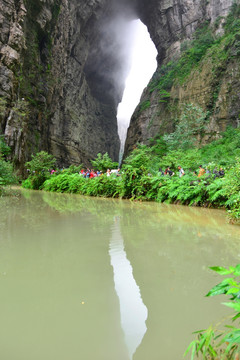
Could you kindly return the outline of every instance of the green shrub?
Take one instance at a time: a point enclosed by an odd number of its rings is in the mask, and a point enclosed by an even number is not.
[[[70,167],[66,169],[62,170],[65,172],[63,173],[73,174],[77,173],[78,174],[81,170],[83,167],[82,163],[81,165],[75,166],[77,165],[70,165]]]
[[[4,140],[4,136],[2,135],[0,135],[0,156],[3,156],[1,157],[6,158],[9,154],[11,152],[11,148],[8,146],[6,144]]]
[[[29,188],[37,190],[37,189],[41,189],[43,184],[48,177],[50,177],[50,170],[55,166],[56,160],[53,156],[44,151],[42,151],[33,156],[32,154],[32,160],[26,163],[25,166],[27,167],[28,171],[30,174],[27,183],[23,182],[23,187],[26,186]]]
[[[173,150],[178,149],[186,150],[192,148],[196,144],[197,140],[197,136],[202,137],[206,128],[207,119],[208,113],[204,112],[202,108],[196,105],[192,104],[185,104],[182,110],[180,118],[175,122],[177,122],[175,131],[172,133],[164,135],[163,138],[167,144],[169,150]]]
[[[99,154],[98,152],[97,157],[95,160],[91,160],[91,162],[94,168],[97,170],[104,172],[106,172],[107,169],[115,169],[119,166],[117,162],[113,162],[111,158],[109,157],[108,153],[105,153],[103,156],[100,152]]]
[[[15,175],[14,176],[13,166],[11,163],[4,160],[0,157],[0,186],[3,186],[11,184],[17,183],[17,179]]]
[[[14,173],[13,165],[9,162],[5,160],[6,156],[9,154],[11,149],[5,143],[3,136],[0,136],[0,195],[2,195],[3,191],[3,186],[13,184],[18,182],[16,175]]]
[[[28,179],[22,181],[22,187],[28,189],[32,189],[32,183],[30,178],[26,178]]]
[[[55,166],[56,160],[53,156],[44,151],[41,151],[35,155],[31,155],[32,159],[32,160],[26,163],[25,166],[29,169],[31,173],[39,173],[47,171],[47,172]]]
[[[119,196],[120,191],[120,187],[119,185],[121,181],[119,177],[113,176],[108,177],[105,174],[101,176],[90,179],[89,178],[85,178],[78,174],[61,174],[54,176],[44,182],[43,189],[47,191],[63,192],[74,193],[91,196],[97,196],[114,197]]]

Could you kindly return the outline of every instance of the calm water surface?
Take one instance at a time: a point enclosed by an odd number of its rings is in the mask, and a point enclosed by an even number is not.
[[[98,199],[70,195],[23,191],[20,198],[0,198],[0,359],[9,360],[180,360],[192,337],[191,332],[204,328],[230,314],[231,310],[223,307],[221,297],[208,299],[204,296],[212,286],[220,281],[219,276],[211,272],[207,267],[217,265],[227,266],[240,263],[240,227],[228,225],[225,212],[213,210],[114,200]]]

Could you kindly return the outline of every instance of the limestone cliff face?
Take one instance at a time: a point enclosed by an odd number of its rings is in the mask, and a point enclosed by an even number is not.
[[[89,2],[77,1],[63,1],[55,34],[52,53],[52,73],[56,82],[49,97],[51,116],[51,121],[49,126],[50,150],[63,164],[82,162],[86,163],[98,153],[108,152],[110,156],[116,161],[118,160],[119,144],[116,115],[117,107],[123,92],[127,66],[126,48],[124,41],[128,27],[129,19],[121,13],[125,11],[123,6],[119,6],[113,2],[96,0]],[[122,22],[126,24],[117,24]]]
[[[116,108],[122,95],[126,66],[121,66],[126,62],[123,58],[121,39],[115,32],[109,33],[104,24],[110,19],[118,21],[120,9],[109,5],[107,1],[94,0],[90,2],[75,0],[31,0],[19,1],[9,0],[1,4],[1,37],[0,50],[1,54],[0,71],[1,119],[1,133],[5,134],[5,138],[13,150],[13,158],[17,167],[22,167],[25,161],[29,159],[30,154],[42,149],[50,152],[57,157],[60,166],[67,166],[72,163],[82,163],[89,164],[89,160],[95,157],[98,152],[107,152],[114,160],[118,160],[119,140],[117,131]],[[116,48],[120,50],[120,56],[116,56],[116,52],[108,53],[108,44],[116,43]]]
[[[180,48],[186,41],[190,41],[201,24],[207,23],[214,28],[214,24],[218,23],[215,29],[215,38],[224,34],[222,24],[233,3],[231,0],[197,1],[190,0],[186,1],[165,0],[157,2],[157,6],[152,12],[155,2],[146,0],[141,6],[141,18],[148,26],[149,31],[158,51],[158,68],[148,86],[144,91],[141,100],[132,117],[125,146],[125,156],[130,152],[136,143],[148,143],[148,139],[160,134],[168,133],[174,131],[174,121],[180,116],[182,105],[192,103],[201,106],[203,110],[210,112],[208,128],[203,141],[209,141],[215,137],[229,125],[238,126],[240,109],[240,88],[239,57],[234,49],[234,39],[232,52],[228,58],[220,60],[214,57],[214,52],[204,57],[197,69],[193,69],[183,83],[175,82],[163,92],[159,91],[158,85],[155,89],[152,83],[161,82],[161,77],[164,76],[163,67],[171,61],[175,61],[180,55]],[[224,53],[229,50],[224,47],[220,50]],[[236,37],[235,43],[239,41]]]
[[[20,170],[33,152],[46,149],[56,157],[60,166],[82,163],[86,164],[100,152],[107,152],[114,160],[118,160],[119,144],[116,115],[117,107],[121,99],[128,68],[128,54],[131,43],[129,27],[132,19],[139,18],[146,24],[158,51],[159,68],[179,53],[180,44],[191,38],[199,24],[206,20],[213,22],[220,16],[225,16],[229,10],[232,0],[111,0],[6,0],[0,2],[0,131],[12,149],[12,158]],[[126,152],[138,141],[143,142],[157,133],[164,122],[166,131],[171,131],[172,127],[169,109],[159,101],[158,91],[154,91],[149,94],[148,88],[142,96],[151,104],[144,110],[135,112],[128,133]],[[219,86],[219,98],[215,102],[218,109],[212,123],[212,127],[218,127],[219,119],[227,124],[230,114],[234,123],[234,112],[229,105],[236,101],[225,93],[233,73],[238,76],[238,62],[226,67],[226,75]],[[180,101],[196,98],[196,85],[199,89],[199,78],[197,74],[184,88],[175,86],[171,90],[171,96]],[[202,76],[209,80],[209,73],[205,69]],[[238,84],[232,84],[232,89],[238,90]],[[211,85],[206,91],[211,92]],[[201,84],[206,82],[203,77]],[[207,97],[201,101],[206,102]]]

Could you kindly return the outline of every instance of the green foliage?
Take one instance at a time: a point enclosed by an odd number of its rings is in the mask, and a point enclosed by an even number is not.
[[[121,196],[128,198],[143,198],[145,193],[145,188],[144,181],[147,175],[150,170],[151,162],[151,149],[146,146],[147,145],[142,145],[138,144],[131,154],[125,159],[122,169],[122,181]]]
[[[115,169],[119,166],[117,162],[113,162],[111,158],[109,157],[108,153],[105,153],[103,156],[100,152],[99,154],[98,152],[97,157],[95,160],[91,160],[91,162],[94,168],[97,170],[104,172],[106,172],[107,169]]]
[[[230,168],[226,175],[226,182],[224,183],[224,187],[226,194],[227,199],[226,204],[228,206],[229,210],[229,215],[231,219],[235,220],[240,219],[240,163],[239,159],[238,159],[233,167]]]
[[[77,193],[80,185],[83,181],[84,179],[78,174],[74,174],[62,173],[60,174],[55,176],[51,176],[48,180],[47,179],[43,186],[44,190],[48,191],[63,192],[68,192]]]
[[[174,179],[167,176],[162,177],[159,184],[159,189],[157,195],[157,201],[161,202],[165,201],[171,203],[177,203],[189,205],[199,205],[203,206],[208,204],[207,181],[203,180],[200,181],[196,176],[189,174],[180,178],[176,176]]]
[[[123,169],[137,169],[139,173],[148,172],[149,170],[150,165],[151,161],[151,149],[145,145],[143,145],[137,144],[136,147],[129,156],[125,159]]]
[[[0,158],[1,156],[5,158],[9,155],[10,151],[11,153],[11,148],[8,146],[6,144],[4,140],[4,135],[0,135]]]
[[[164,156],[160,159],[158,163],[160,167],[164,169],[168,167],[168,166],[175,171],[177,171],[177,167],[180,165],[181,166],[185,169],[191,169],[192,171],[197,169],[199,164],[201,163],[201,156],[199,152],[196,148],[192,148],[187,151],[181,150],[174,150],[170,151]]]
[[[196,105],[192,104],[185,104],[182,110],[180,118],[177,121],[176,128],[174,132],[170,134],[166,134],[163,138],[168,145],[169,150],[177,149],[181,149],[185,150],[193,147],[197,140],[197,136],[202,136],[206,127],[206,121],[208,114],[207,112],[203,112],[202,108]]]
[[[33,156],[32,154],[32,160],[26,163],[25,165],[29,171],[30,175],[28,179],[22,183],[22,186],[25,187],[37,190],[37,189],[41,189],[42,186],[46,179],[50,176],[50,172],[49,171],[55,166],[56,160],[53,156],[44,151],[42,151]]]
[[[143,101],[141,104],[140,102],[139,108],[139,112],[141,112],[149,108],[151,104],[150,100],[147,100]]]
[[[203,23],[198,29],[195,33],[194,38],[191,42],[185,43],[182,47],[182,52],[181,57],[177,60],[172,60],[167,64],[162,66],[150,84],[150,92],[155,90],[159,90],[160,97],[160,101],[162,101],[169,97],[169,91],[176,80],[182,84],[188,76],[194,67],[196,67],[211,46],[213,46],[216,41],[213,36],[211,29],[208,23]]]
[[[5,160],[6,156],[10,153],[11,149],[5,144],[3,136],[0,136],[0,195],[2,195],[3,191],[3,186],[4,186],[17,183],[17,178],[15,174],[14,173],[13,165],[9,162]]]
[[[240,5],[235,1],[233,4],[230,12],[226,19],[224,27],[226,33],[232,33],[240,30]]]
[[[226,330],[219,330],[217,326],[215,328],[211,326],[206,330],[196,331],[197,338],[191,342],[184,355],[185,355],[191,350],[192,354],[191,359],[199,358],[211,360],[217,359],[228,360],[238,359],[237,354],[239,354],[240,348],[240,328],[232,325],[225,325]],[[206,296],[209,297],[219,295],[225,295],[230,297],[229,302],[222,303],[235,311],[231,318],[232,322],[239,320],[240,316],[240,264],[236,265],[238,266],[226,268],[216,266],[209,268],[221,275],[233,275],[233,277],[227,278],[212,288]]]
[[[236,164],[236,157],[240,157],[240,129],[236,129],[229,127],[225,132],[221,134],[221,138],[199,148],[193,147],[186,150],[180,149],[177,145],[174,149],[172,142],[170,147],[167,141],[167,137],[159,141],[151,140],[153,154],[152,161],[156,164],[156,168],[159,167],[165,168],[169,166],[175,171],[177,170],[177,166],[180,165],[185,169],[197,170],[199,164],[203,164],[204,167],[208,167],[211,171],[222,166],[225,168],[230,168]],[[159,154],[160,159],[156,158],[155,154]],[[186,137],[184,133],[182,137]],[[167,149],[172,148],[172,151]]]
[[[113,176],[107,177],[105,174],[99,177],[96,177],[91,179],[85,178],[78,174],[71,174],[63,173],[52,177],[45,181],[43,188],[44,190],[49,191],[61,192],[74,193],[91,196],[96,196],[115,197],[119,195],[120,189],[119,184],[121,180],[117,177]]]
[[[217,163],[222,166],[229,166],[234,165],[236,161],[236,157],[240,157],[240,129],[236,129],[229,127],[225,132],[221,134],[222,137],[215,141],[211,143],[206,145],[200,149],[200,155],[202,159],[202,163],[207,163],[211,161]]]
[[[23,187],[38,189],[42,187],[48,191],[67,192],[93,196],[120,197],[125,198],[182,204],[189,205],[223,207],[227,209],[231,218],[236,222],[240,217],[240,164],[234,156],[238,151],[240,144],[240,130],[231,128],[222,134],[222,138],[199,149],[195,148],[189,149],[168,150],[168,143],[160,136],[150,141],[152,146],[138,144],[131,154],[125,159],[119,176],[114,175],[108,176],[104,175],[90,179],[82,177],[79,173],[81,167],[72,166],[60,172],[58,171],[50,176],[49,171],[53,166],[55,160],[46,153],[42,152],[33,157],[32,161],[26,164],[29,168],[30,174],[29,178],[23,182]],[[113,163],[106,153],[103,157],[100,153],[93,164],[96,168],[105,170]],[[197,177],[199,164],[203,164],[205,169],[210,171],[203,176]],[[169,165],[175,176],[163,175],[159,168],[166,169]],[[224,162],[225,177],[220,177],[217,171]],[[178,165],[183,167],[185,175],[179,178]]]
[[[11,184],[17,183],[17,179],[15,175],[14,174],[13,167],[11,163],[4,160],[3,160],[0,155],[0,187],[3,186]]]
[[[33,189],[32,180],[31,182],[31,177],[26,178],[28,179],[22,181],[22,187],[28,189]]]
[[[44,151],[41,151],[35,155],[31,155],[32,159],[32,160],[26,163],[25,165],[30,171],[31,172],[39,173],[43,171],[49,171],[49,169],[51,169],[55,166],[56,160],[53,156]]]
[[[166,155],[168,149],[167,144],[162,135],[156,135],[153,139],[149,139],[149,143],[151,147],[153,154],[161,157],[165,155]]]
[[[75,166],[77,165],[70,165],[70,167],[66,169],[62,170],[64,171],[64,173],[72,174],[79,173],[83,167],[83,165]]]

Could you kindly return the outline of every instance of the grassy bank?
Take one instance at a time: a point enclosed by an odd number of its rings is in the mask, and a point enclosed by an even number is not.
[[[129,199],[174,203],[189,205],[222,208],[226,208],[231,218],[238,222],[240,218],[240,164],[238,158],[240,154],[240,130],[231,128],[222,134],[222,138],[200,148],[194,148],[173,150],[161,137],[150,146],[139,145],[123,163],[119,177],[114,174],[110,176],[104,175],[90,179],[85,178],[79,174],[79,168],[66,169],[47,176],[40,188],[49,191],[72,193],[91,196],[118,197]],[[34,173],[22,185],[29,188],[38,175]],[[200,177],[197,176],[199,163],[209,172]],[[163,175],[159,168],[164,169],[169,166],[175,175]],[[178,165],[184,168],[185,176],[179,178]],[[224,168],[225,173],[224,177],[218,177],[218,171],[220,167]]]

